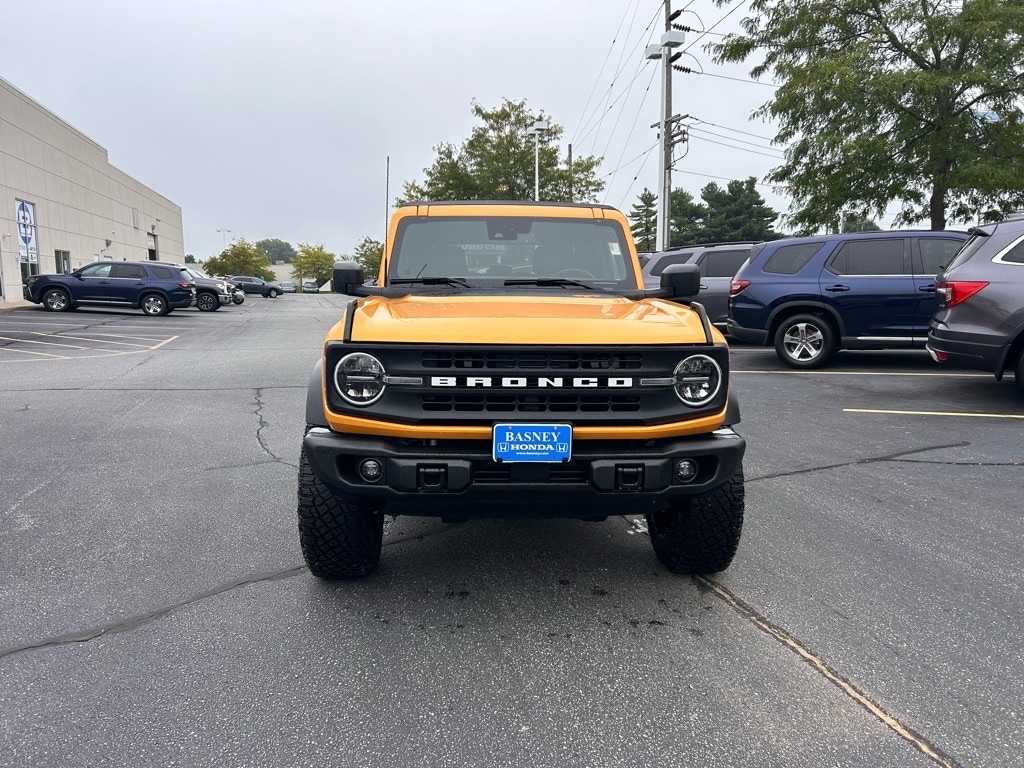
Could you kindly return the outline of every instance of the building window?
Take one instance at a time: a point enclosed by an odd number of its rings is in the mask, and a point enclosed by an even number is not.
[[[70,263],[70,252],[62,250],[55,250],[55,268],[57,274],[70,274],[71,270]]]

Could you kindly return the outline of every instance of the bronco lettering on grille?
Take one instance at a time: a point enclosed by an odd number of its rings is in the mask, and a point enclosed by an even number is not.
[[[430,378],[430,387],[459,388],[485,388],[490,387],[513,388],[631,388],[633,384],[633,377],[611,377],[607,378],[593,377],[524,377],[436,376]]]

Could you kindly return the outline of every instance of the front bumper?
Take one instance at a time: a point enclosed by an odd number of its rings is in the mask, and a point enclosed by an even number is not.
[[[746,442],[728,426],[703,436],[643,441],[580,440],[574,444],[572,461],[560,464],[521,463],[505,464],[493,461],[489,441],[406,440],[337,433],[319,427],[310,429],[303,441],[303,450],[313,472],[326,485],[344,493],[382,503],[388,514],[475,518],[504,517],[600,517],[612,514],[641,514],[662,509],[675,499],[704,493],[726,482],[740,469]],[[360,476],[359,465],[364,459],[375,458],[385,469],[378,481],[369,483]],[[697,462],[697,475],[687,483],[675,478],[675,461],[686,458]]]

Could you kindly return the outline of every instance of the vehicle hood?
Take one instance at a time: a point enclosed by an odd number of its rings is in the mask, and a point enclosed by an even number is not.
[[[679,304],[659,299],[634,300],[621,297],[585,295],[551,296],[524,295],[510,296],[410,296],[397,299],[371,297],[358,300],[352,316],[351,340],[367,342],[478,344],[619,344],[705,343],[704,331],[698,314]],[[343,321],[331,335],[336,337],[345,331]],[[712,330],[714,341],[725,341],[716,330]]]

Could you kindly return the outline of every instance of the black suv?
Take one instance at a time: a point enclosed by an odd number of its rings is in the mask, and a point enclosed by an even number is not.
[[[175,309],[190,307],[196,298],[194,282],[181,265],[167,263],[102,261],[89,264],[68,274],[36,275],[29,277],[24,289],[24,296],[27,301],[42,305],[48,310],[58,312],[72,310],[81,305],[124,307],[137,308],[152,316],[166,315]]]
[[[230,281],[247,294],[252,293],[261,295],[265,298],[275,298],[284,292],[280,285],[266,281],[261,277],[241,275],[230,276]]]
[[[711,322],[723,331],[727,330],[729,297],[732,279],[740,268],[748,259],[755,244],[750,242],[734,242],[730,243],[710,243],[686,246],[678,246],[650,255],[642,267],[645,288],[654,289],[659,288],[661,275],[667,267],[677,264],[696,264],[700,270],[700,292],[697,299],[705,308]]]
[[[1024,214],[1017,214],[999,223],[970,229],[972,238],[937,277],[939,304],[929,326],[927,349],[936,361],[960,367],[991,371],[999,381],[1006,370],[1013,370],[1018,387],[1024,390]]]
[[[951,261],[969,235],[956,231],[895,230],[882,232],[835,234],[777,240],[753,246],[750,258],[733,279],[729,307],[729,332],[735,339],[774,348],[781,361],[794,368],[815,368],[825,364],[837,349],[924,348],[930,319],[936,308],[936,272]]]

